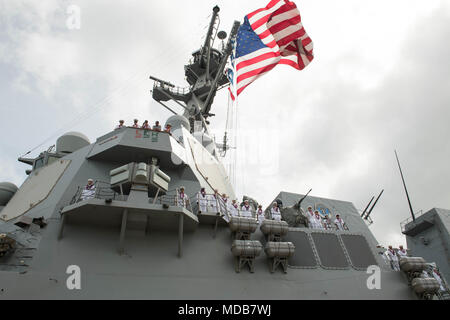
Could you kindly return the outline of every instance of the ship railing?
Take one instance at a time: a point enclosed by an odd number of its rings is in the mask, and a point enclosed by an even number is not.
[[[219,195],[214,196],[214,194],[205,194],[205,198],[201,196],[200,191],[196,197],[196,202],[197,212],[201,214],[207,213],[218,214],[224,216],[228,221],[233,216],[243,217],[246,216],[243,210],[234,207],[229,198],[225,200]],[[252,209],[250,211],[252,218],[256,218],[256,211]]]
[[[214,214],[221,213],[222,207],[219,201],[220,197],[221,196],[214,196],[214,194],[205,194],[205,197],[202,196],[200,192],[198,192],[195,197],[195,205],[197,209],[197,212],[202,214],[209,213]]]
[[[344,222],[343,228],[344,230],[339,229],[334,222],[328,219],[324,218],[322,218],[321,224],[321,228],[314,227],[309,224],[309,229],[325,230],[336,231],[349,231],[348,225],[345,223]]]
[[[190,92],[190,88],[188,87],[170,86],[160,82],[155,82],[154,84],[154,88],[158,88],[157,87],[170,92],[173,94],[180,95],[185,95],[189,93]]]
[[[184,196],[182,197],[179,189],[176,189],[175,200],[175,205],[178,206],[183,207],[191,212],[194,212],[192,208],[190,198],[188,195],[184,193]]]
[[[124,200],[126,200],[126,196],[123,196],[111,189],[109,184],[110,183],[98,180],[94,182],[94,187],[90,191],[86,191],[85,186],[78,186],[77,190],[70,202],[71,205],[78,202],[95,198],[100,199]]]
[[[409,217],[400,223],[401,231],[401,232],[405,232],[406,230],[406,225],[414,221],[412,217]],[[418,220],[416,219],[420,217],[425,213],[422,209],[414,214],[415,215],[415,219]]]
[[[136,127],[130,126],[126,126],[126,128],[135,129],[136,131],[136,138],[140,138],[144,137],[145,138],[153,138],[148,134],[151,133],[161,133],[170,135],[178,144],[184,147],[184,144],[175,136],[170,132],[168,132],[161,128],[162,129],[154,129],[150,127],[148,128]]]

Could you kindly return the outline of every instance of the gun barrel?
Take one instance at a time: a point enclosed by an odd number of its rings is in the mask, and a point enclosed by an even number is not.
[[[304,195],[299,201],[298,204],[299,208],[300,206],[303,201],[309,194],[312,190],[312,187],[307,193],[308,194]]]
[[[361,215],[361,218],[364,217],[365,214],[368,208],[372,202],[374,198],[374,196],[373,196],[369,203],[368,203],[366,207]]]
[[[156,77],[150,76],[150,79],[160,83],[164,85],[166,85],[173,88],[176,86],[171,83],[157,78]]]
[[[364,219],[368,219],[368,218],[376,204],[377,204],[378,201],[384,191],[384,188],[380,193],[376,199],[374,203],[367,214],[366,215]]]

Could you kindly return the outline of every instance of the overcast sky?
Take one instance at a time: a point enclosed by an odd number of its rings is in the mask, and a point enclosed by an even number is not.
[[[246,193],[266,205],[281,191],[303,193],[313,187],[312,195],[353,202],[358,209],[363,209],[372,196],[384,189],[384,193],[372,214],[375,223],[370,227],[381,244],[396,246],[405,242],[398,223],[410,216],[393,150],[398,151],[415,212],[436,207],[449,208],[450,110],[450,5],[448,1],[296,0],[304,26],[314,44],[315,59],[305,70],[299,71],[287,66],[279,66],[252,84],[240,95],[237,110],[239,120],[236,156],[240,161],[236,171],[236,190],[239,197]],[[36,1],[0,0],[0,114],[2,120],[0,146],[0,181],[9,181],[20,185],[26,177],[27,166],[17,162],[17,157],[43,143],[32,156],[52,145],[60,135],[68,131],[80,131],[93,140],[110,130],[120,117],[129,122],[134,118],[165,121],[170,114],[151,99],[149,74],[185,87],[183,66],[202,42],[213,6],[220,5],[221,30],[229,31],[234,20],[242,21],[245,14],[265,6],[268,1],[154,1],[46,0]],[[217,116],[211,119],[211,126],[220,141],[224,132],[228,99],[225,90],[218,93],[212,110]],[[72,4],[80,7],[80,29],[67,28],[68,10]]]

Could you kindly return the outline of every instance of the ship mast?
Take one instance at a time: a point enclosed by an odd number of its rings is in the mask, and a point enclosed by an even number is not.
[[[207,118],[215,115],[210,113],[212,103],[219,88],[226,86],[229,82],[224,70],[228,59],[232,51],[232,41],[236,36],[240,23],[235,21],[231,30],[226,46],[220,51],[212,47],[214,43],[217,34],[221,40],[226,39],[226,33],[222,31],[218,33],[219,23],[219,7],[215,5],[205,40],[203,46],[192,54],[193,56],[187,65],[184,66],[186,79],[189,84],[189,88],[183,88],[177,87],[169,82],[153,77],[149,77],[155,81],[152,93],[153,99],[175,114],[175,112],[163,103],[172,100],[184,109],[183,115],[188,119],[191,125],[191,133],[195,130],[195,122],[200,121],[204,130],[208,133],[208,123]]]

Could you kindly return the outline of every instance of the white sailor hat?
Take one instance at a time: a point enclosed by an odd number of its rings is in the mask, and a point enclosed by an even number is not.
[[[180,190],[183,189],[184,191],[185,187],[183,185],[182,187],[181,185]]]
[[[90,178],[86,181],[91,182],[95,181],[94,180]]]

